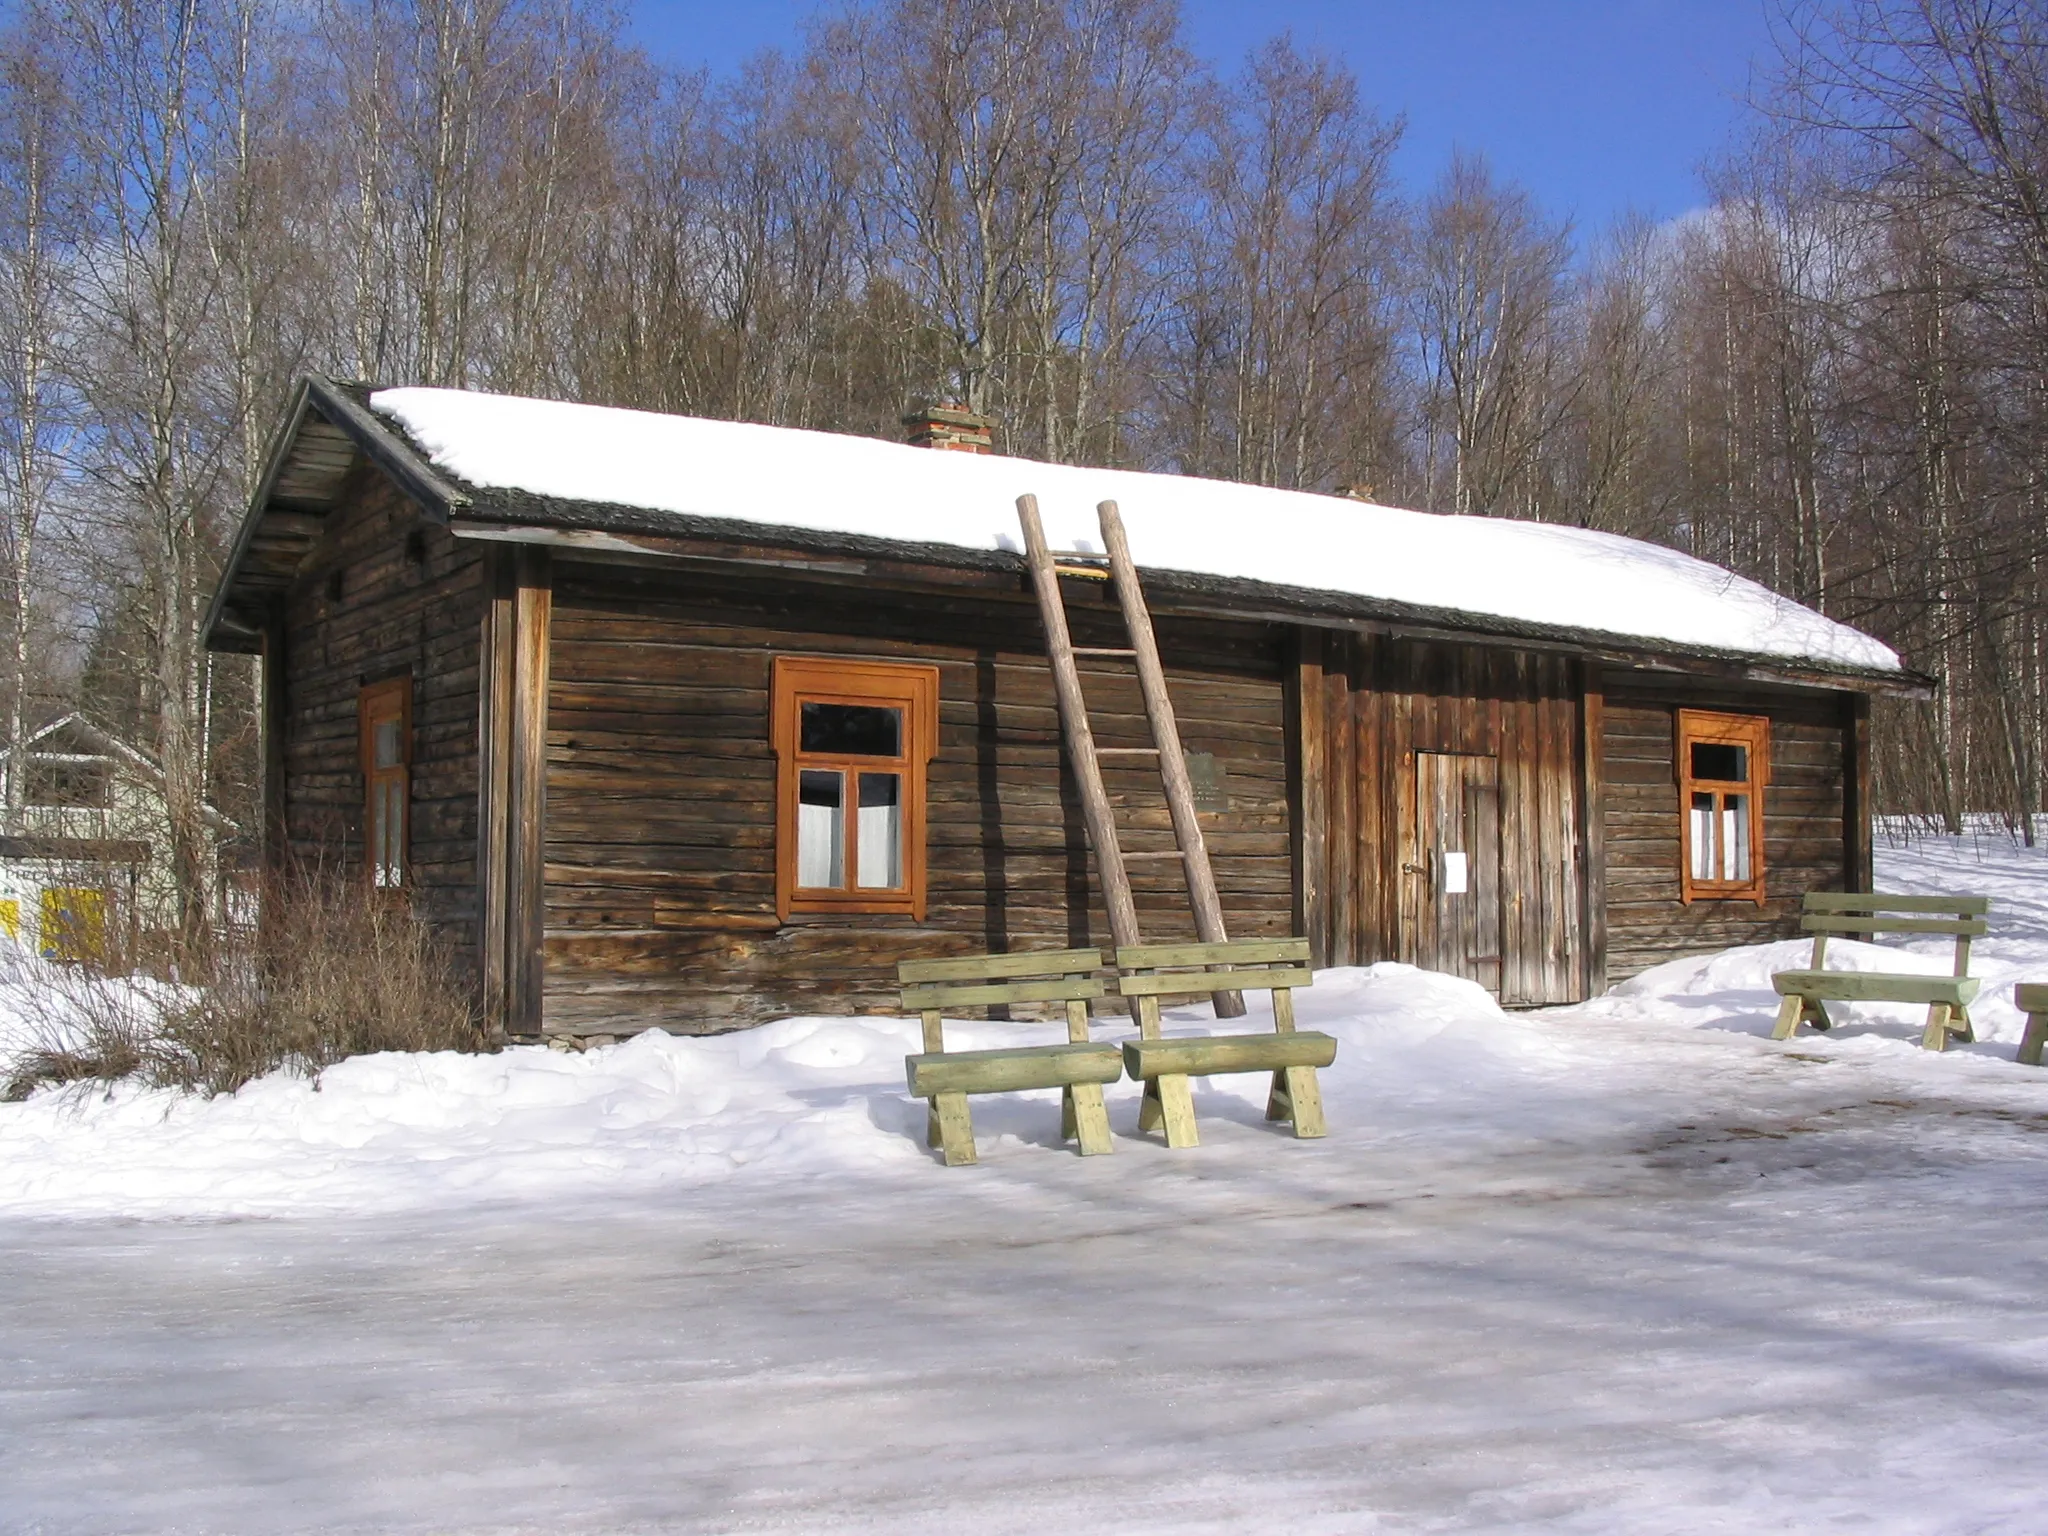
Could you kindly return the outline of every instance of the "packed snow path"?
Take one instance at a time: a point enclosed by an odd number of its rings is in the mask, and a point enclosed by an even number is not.
[[[0,1114],[0,1199],[20,1215],[0,1220],[0,1531],[1130,1531],[2039,1532],[2048,1428],[2048,1074],[2011,1065],[2017,1017],[1987,1004],[1982,1047],[1924,1055],[1907,1012],[1873,1011],[1832,1036],[1770,1044],[1769,950],[1682,968],[1587,1008],[1503,1017],[1454,983],[1398,970],[1332,976],[1303,999],[1305,1024],[1345,1027],[1327,1142],[1299,1143],[1260,1123],[1255,1086],[1200,1095],[1204,1147],[1181,1154],[1130,1138],[1134,1093],[1113,1103],[1117,1154],[1085,1161],[1052,1149],[1052,1103],[982,1100],[983,1165],[948,1171],[917,1146],[915,1118],[856,1047],[869,1023],[789,1025],[723,1065],[665,1127],[652,1083],[740,1045],[650,1041],[579,1060],[502,1058],[517,1105],[488,1122],[444,1076],[433,1123],[383,1062],[351,1063],[310,1100],[265,1093],[188,1120],[133,1102],[65,1099],[69,1140],[40,1099]],[[1987,950],[1986,978],[2048,973],[2034,855],[2010,866],[1916,864],[1919,885],[1988,888],[2019,918]],[[741,1095],[793,1103],[748,1115]]]

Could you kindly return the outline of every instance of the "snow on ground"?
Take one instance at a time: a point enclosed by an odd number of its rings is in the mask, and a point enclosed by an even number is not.
[[[1036,494],[1052,548],[1099,549],[1098,502],[1117,500],[1139,565],[1417,605],[1442,612],[1528,621],[1579,631],[1594,627],[1619,636],[1882,671],[1898,670],[1898,655],[1882,643],[1738,575],[1671,549],[1615,535],[1528,521],[1435,515],[1292,491],[1187,477],[1050,464],[1001,456],[939,452],[844,435],[444,389],[404,388],[376,392],[371,405],[404,428],[441,470],[480,490],[512,490],[700,518],[985,551],[1021,548],[1015,500]]]
[[[211,1102],[78,1088],[0,1107],[0,1528],[9,1531],[1044,1531],[1098,1524],[1131,1531],[2039,1532],[2048,1408],[2048,1074],[2014,1065],[2010,980],[2048,976],[2048,857],[1990,841],[1934,841],[1881,853],[1885,889],[1982,890],[1998,899],[1976,1046],[1923,1054],[1911,1012],[1862,1011],[1829,1035],[1771,1043],[1769,969],[1806,951],[1781,945],[1670,965],[1584,1007],[1504,1015],[1472,986],[1394,966],[1321,974],[1301,1013],[1344,1041],[1325,1082],[1331,1137],[1301,1144],[1262,1123],[1258,1081],[1220,1078],[1197,1092],[1204,1146],[1179,1154],[1134,1136],[1135,1090],[1112,1092],[1116,1155],[1083,1161],[1057,1147],[1051,1095],[977,1100],[982,1166],[938,1166],[900,1076],[914,1033],[896,1020],[797,1020],[714,1041],[649,1037],[584,1056],[374,1057]]]

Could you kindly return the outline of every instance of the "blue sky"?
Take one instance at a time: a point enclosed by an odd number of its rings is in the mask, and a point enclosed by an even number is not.
[[[1229,65],[1279,31],[1341,57],[1358,74],[1366,97],[1384,114],[1406,113],[1410,127],[1398,167],[1412,188],[1428,183],[1457,147],[1482,153],[1504,174],[1528,186],[1551,213],[1573,217],[1583,235],[1632,208],[1661,221],[1703,202],[1698,169],[1741,128],[1753,67],[1772,55],[1767,0],[1325,0],[1185,0],[1189,34],[1198,53]],[[723,73],[757,48],[794,45],[814,0],[750,0],[738,5],[689,0],[640,0],[632,6],[635,34],[656,57]]]

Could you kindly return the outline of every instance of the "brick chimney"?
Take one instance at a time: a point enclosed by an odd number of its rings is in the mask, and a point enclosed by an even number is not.
[[[900,418],[908,431],[907,442],[916,446],[984,454],[992,452],[992,421],[952,404],[935,404],[920,407]]]

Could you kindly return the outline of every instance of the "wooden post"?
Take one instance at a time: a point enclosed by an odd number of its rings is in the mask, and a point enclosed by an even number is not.
[[[1319,630],[1296,629],[1296,659],[1290,693],[1296,740],[1296,876],[1299,930],[1311,940],[1313,965],[1328,966],[1330,950],[1325,893],[1327,874],[1327,796],[1325,752],[1323,637]]]
[[[1584,990],[1587,996],[1599,996],[1607,990],[1608,919],[1607,914],[1604,779],[1604,683],[1597,664],[1586,662],[1582,667],[1580,832],[1583,851]]]
[[[515,674],[515,550],[495,545],[487,551],[485,603],[479,649],[479,783],[477,869],[480,976],[486,1029],[501,1042],[507,1034],[508,952],[507,906],[511,883],[508,867]]]
[[[1203,943],[1227,942],[1220,902],[1161,660],[1117,504],[1106,500],[1098,505],[1100,524],[1113,578],[1125,618],[1168,806],[1187,881],[1197,935]],[[1218,1018],[1243,1016],[1246,1010],[1241,993],[1227,992],[1214,995],[1214,1011]]]
[[[538,1036],[543,1028],[545,910],[545,802],[547,710],[549,681],[552,573],[549,552],[543,548],[521,546],[516,553],[512,599],[513,671],[507,793],[506,903],[506,1027],[513,1035]]]
[[[1856,692],[1844,700],[1843,777],[1844,889],[1853,893],[1874,891],[1874,852],[1872,839],[1870,701],[1869,696]]]
[[[1099,764],[1058,583],[1034,496],[1027,494],[1017,500],[1027,559],[1046,631],[1059,714],[1083,803],[1084,818],[1102,882],[1113,940],[1119,946],[1141,943],[1134,902]]]

